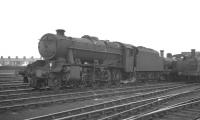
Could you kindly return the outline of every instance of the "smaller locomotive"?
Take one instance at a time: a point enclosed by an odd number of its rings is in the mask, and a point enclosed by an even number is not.
[[[196,53],[195,49],[193,49],[192,48],[191,53],[187,54],[183,54],[185,53],[174,55],[174,57],[176,60],[176,61],[173,67],[174,67],[172,73],[174,80],[180,80],[184,81],[182,80],[193,81],[199,81],[200,79],[200,55]]]

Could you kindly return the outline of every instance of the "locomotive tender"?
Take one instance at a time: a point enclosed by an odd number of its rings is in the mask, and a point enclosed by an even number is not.
[[[143,47],[142,46],[138,46],[138,53],[136,57],[136,76],[137,80],[143,81],[146,80],[160,80],[164,73],[165,72],[164,67],[164,62],[165,60],[163,56],[159,56],[159,52],[156,51],[152,49]],[[162,55],[163,53],[165,51],[161,51]]]

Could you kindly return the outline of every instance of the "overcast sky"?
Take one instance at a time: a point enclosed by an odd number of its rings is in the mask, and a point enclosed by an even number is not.
[[[112,41],[117,41],[131,44],[137,46],[145,46],[159,51],[161,49],[165,50],[165,53],[170,52],[174,54],[183,51],[190,51],[190,49],[195,49],[200,52],[200,0],[124,0],[0,0],[0,38],[1,44],[0,51],[0,55],[5,57],[10,56],[14,57],[17,56],[25,56],[29,57],[32,56],[39,57],[38,46],[38,42],[42,35],[46,33],[55,33],[55,29],[61,28],[66,30],[66,36],[79,37],[87,34],[88,35],[96,36],[100,39],[104,39]]]

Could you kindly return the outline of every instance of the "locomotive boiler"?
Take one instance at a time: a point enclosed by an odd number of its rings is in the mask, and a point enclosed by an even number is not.
[[[85,35],[80,38],[68,37],[64,35],[64,30],[59,29],[56,34],[51,34],[49,33],[44,35],[40,40],[38,45],[39,53],[44,59],[42,62],[46,64],[38,64],[32,69],[32,73],[34,77],[31,77],[31,86],[37,88],[45,87],[47,86],[54,89],[57,89],[62,87],[71,86],[75,87],[80,86],[102,84],[116,84],[120,83],[120,80],[127,79],[131,79],[135,77],[135,73],[137,49],[135,46],[118,42],[111,42],[107,40],[100,40],[96,37]]]

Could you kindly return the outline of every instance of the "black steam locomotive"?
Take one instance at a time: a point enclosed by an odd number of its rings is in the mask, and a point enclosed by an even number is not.
[[[163,79],[163,76],[167,76],[172,68],[169,67],[173,61],[171,58],[166,59],[162,56],[159,56],[159,53],[155,50],[143,47],[135,47],[135,46],[118,42],[111,42],[107,40],[100,40],[96,37],[85,35],[79,38],[68,37],[64,35],[65,30],[59,29],[56,34],[45,34],[40,40],[38,46],[39,51],[40,55],[45,59],[43,60],[39,60],[27,66],[26,70],[26,76],[28,76],[31,87],[36,88],[49,87],[53,89],[58,89],[62,87],[75,87],[95,85],[101,85],[118,84],[125,81],[131,81],[152,79],[157,80]]]
[[[192,49],[191,52],[184,53],[184,52],[181,54],[172,55],[174,56],[172,57],[176,60],[172,62],[174,63],[173,65],[173,69],[171,71],[171,76],[174,80],[194,82],[199,82],[200,80],[200,54],[198,53],[196,53],[195,49]]]
[[[30,76],[31,78],[30,83],[32,87],[40,87],[47,86],[51,88],[59,88],[63,86],[76,86],[83,85],[102,84],[106,83],[107,84],[119,84],[121,79],[134,79],[135,76],[136,56],[138,52],[136,47],[134,46],[117,42],[110,42],[106,40],[100,40],[96,37],[85,35],[80,38],[76,38],[68,37],[64,35],[65,30],[57,30],[57,34],[46,34],[40,39],[38,47],[40,54],[45,59],[32,64]]]

